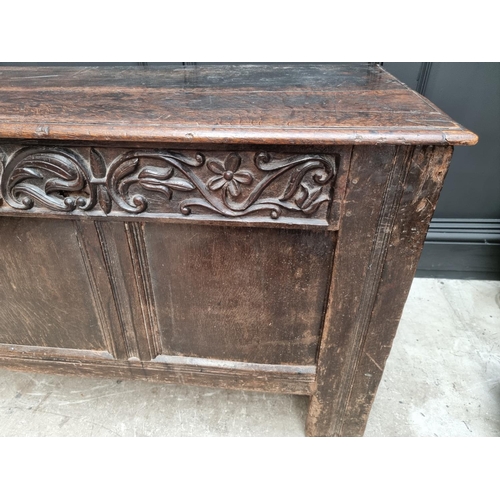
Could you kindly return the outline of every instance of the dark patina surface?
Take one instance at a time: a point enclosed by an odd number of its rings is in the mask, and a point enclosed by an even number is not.
[[[108,377],[132,377],[156,381],[309,395],[311,400],[307,426],[308,435],[362,435],[416,268],[426,234],[455,145],[473,145],[478,138],[376,65],[368,64],[315,65],[106,68],[1,68],[0,80],[0,364],[13,369]]]

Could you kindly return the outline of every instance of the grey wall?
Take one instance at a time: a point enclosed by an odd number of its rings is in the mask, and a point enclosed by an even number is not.
[[[384,68],[415,90],[417,89],[452,118],[479,135],[478,145],[471,147],[456,147],[454,155],[435,214],[419,266],[420,275],[442,277],[500,279],[500,63],[383,63]],[[421,71],[426,68],[426,75]]]
[[[479,135],[479,143],[473,147],[456,147],[451,166],[434,217],[443,218],[489,218],[500,219],[500,63],[432,63],[424,95],[455,120]],[[420,63],[384,63],[384,68],[415,89],[417,84]]]
[[[435,216],[440,217],[500,218],[500,63],[434,63],[431,69],[425,95],[456,120],[479,135],[479,143],[473,147],[456,147],[454,159],[441,195]]]

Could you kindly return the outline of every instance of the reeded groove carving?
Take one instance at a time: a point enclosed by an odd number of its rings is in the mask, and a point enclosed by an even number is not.
[[[103,154],[96,150],[91,150],[90,157],[95,175],[105,175],[99,178],[93,177],[88,162],[73,150],[66,148],[23,148],[12,155],[6,164],[2,182],[2,194],[9,207],[24,210],[40,207],[58,212],[89,211],[95,209],[105,214],[115,213],[138,214],[149,211],[154,204],[154,213],[179,213],[185,216],[207,213],[212,213],[229,218],[259,214],[276,220],[285,212],[312,217],[321,205],[331,201],[333,184],[338,168],[339,155],[313,155],[303,154],[286,157],[260,152],[251,157],[232,152],[221,156],[198,153],[186,154],[164,150],[133,150],[119,154],[106,165]]]
[[[87,242],[82,224],[86,222],[78,221],[74,221],[75,231],[83,262],[92,292],[91,297],[94,305],[101,330],[103,333],[109,353],[115,360],[117,357],[116,348],[113,339],[112,331],[102,298],[101,292],[98,285]]]
[[[106,234],[109,230],[108,224],[95,221],[95,227],[99,240],[109,282],[111,286],[112,293],[117,310],[120,328],[125,347],[127,358],[139,359],[139,351],[137,338],[130,308],[129,300],[123,282],[123,277],[117,260],[113,259],[113,255],[117,255],[116,243],[110,234]]]
[[[161,340],[154,296],[148,258],[147,254],[143,223],[131,222],[125,222],[125,229],[130,253],[133,264],[136,286],[138,291],[140,302],[150,354],[150,359],[153,359],[162,352]]]

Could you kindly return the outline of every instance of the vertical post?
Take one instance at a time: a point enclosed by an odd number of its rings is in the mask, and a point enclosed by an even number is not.
[[[316,388],[310,402],[307,424],[307,434],[313,436],[358,436],[363,434],[370,409],[374,399],[416,269],[428,228],[454,148],[447,146],[359,146],[354,149],[345,200],[344,215],[340,227],[318,360]]]

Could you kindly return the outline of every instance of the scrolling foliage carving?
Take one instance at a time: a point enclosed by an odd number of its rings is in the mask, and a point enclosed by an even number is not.
[[[152,150],[154,151],[133,151],[125,153],[114,160],[110,166],[107,178],[106,185],[113,199],[120,208],[127,212],[134,213],[140,213],[148,209],[148,200],[144,195],[138,194],[130,196],[129,191],[130,187],[135,184],[146,190],[162,193],[170,201],[174,191],[191,191],[195,189],[195,185],[190,181],[190,177],[196,177],[190,173],[190,169],[202,166],[205,160],[204,155],[198,154],[194,160],[180,154]],[[149,166],[146,160],[156,160],[161,162],[161,166]],[[184,177],[174,176],[176,171],[182,173]]]
[[[287,156],[264,152],[256,153],[194,153],[189,155],[165,150],[131,150],[112,155],[111,159],[97,150],[91,152],[92,161],[100,162],[98,177],[94,176],[87,161],[76,152],[67,148],[24,148],[14,153],[6,162],[2,182],[2,195],[10,207],[23,210],[39,207],[60,212],[100,210],[106,214],[119,212],[133,214],[145,212],[164,213],[179,213],[184,215],[213,213],[229,218],[240,217],[258,213],[276,220],[284,213],[297,213],[307,217],[313,216],[321,205],[330,203],[339,160],[338,155],[315,155],[303,154]]]
[[[83,159],[75,152],[67,149],[25,148],[15,153],[6,164],[2,178],[2,195],[6,202],[13,208],[24,210],[29,210],[37,204],[52,210],[62,212],[70,212],[76,209],[85,210],[90,210],[94,207],[96,200],[96,186],[91,183],[91,177]]]

